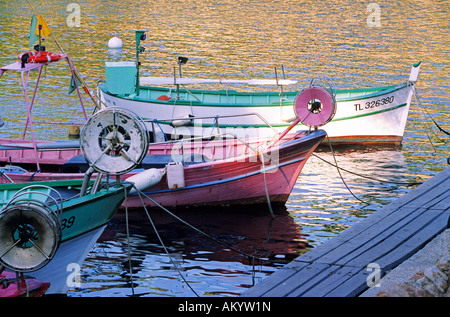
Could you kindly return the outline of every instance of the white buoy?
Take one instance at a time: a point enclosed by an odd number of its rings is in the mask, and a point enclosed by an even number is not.
[[[112,37],[108,42],[108,47],[112,49],[117,49],[122,48],[123,44],[121,39],[117,37]]]
[[[126,181],[134,183],[135,187],[139,190],[141,191],[145,189],[154,185],[158,184],[161,180],[166,171],[164,170],[166,169],[162,169],[150,168],[152,169],[145,170],[132,176],[127,178]],[[136,189],[132,188],[130,192],[130,194],[132,194],[136,193]]]

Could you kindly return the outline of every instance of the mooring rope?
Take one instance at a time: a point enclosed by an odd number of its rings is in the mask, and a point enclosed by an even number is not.
[[[432,129],[429,125],[429,122],[424,118],[422,117],[424,116],[423,111],[427,115],[439,130],[440,131],[445,134],[450,135],[450,132],[447,131],[442,128],[434,119],[423,104],[416,90],[414,89],[413,93],[417,104],[418,104],[419,116],[423,119],[420,121],[425,123],[425,124],[437,139],[442,143],[447,143],[447,141],[440,138]],[[425,132],[427,136],[429,142],[433,148],[433,149],[436,154],[436,148],[427,130],[425,128]]]
[[[272,218],[275,218],[275,216],[274,212],[272,208],[269,194],[268,189],[266,175],[264,159],[264,155],[261,151],[260,153],[260,158],[262,165],[262,170],[264,181],[265,190],[266,198],[270,214],[271,214]]]
[[[125,198],[124,200],[125,204],[125,215],[126,227],[126,231],[128,250],[128,258],[129,266],[130,278],[132,293],[133,297],[135,295],[134,290],[133,276],[131,258],[131,251],[130,240],[128,216],[128,207],[127,203],[128,197],[126,188],[123,186]]]
[[[312,155],[323,161],[328,164],[353,175],[368,179],[382,183],[390,183],[400,185],[405,185],[408,187],[422,184],[424,182],[400,182],[384,180],[378,179],[371,176],[364,175],[345,169],[330,162],[314,153]]]
[[[371,204],[370,203],[363,200],[356,196],[348,186],[345,181],[341,173],[340,168],[337,168],[338,173],[343,183],[351,195],[357,200],[367,205]],[[327,132],[326,135],[329,145],[336,167],[338,167],[338,166],[335,154],[328,134]]]
[[[268,259],[260,258],[250,255],[235,248],[220,241],[208,234],[195,227],[173,213],[169,211],[169,210],[158,203],[150,197],[141,191],[137,189],[136,189],[138,193],[148,199],[154,204],[161,209],[166,212],[173,217],[187,226],[208,238],[221,245],[242,255],[248,257],[257,259],[263,261],[267,261],[272,262],[272,261]],[[143,200],[142,203],[144,204]]]
[[[267,258],[262,258],[251,255],[241,251],[233,247],[222,242],[215,238],[192,225],[170,211],[166,208],[161,205],[140,190],[134,187],[138,194],[144,209],[158,238],[166,253],[169,257],[171,262],[183,280],[193,292],[197,296],[199,296],[181,273],[177,266],[172,259],[160,236],[154,223],[145,205],[144,201],[142,197],[146,198],[159,208],[166,212],[173,217],[193,230],[201,234],[210,239],[216,243],[226,248],[236,252],[248,258],[250,264],[254,270],[256,266],[255,261],[275,263],[278,261],[271,260]]]
[[[440,126],[434,119],[423,104],[421,100],[421,99],[417,93],[417,92],[414,88],[414,97],[417,99],[418,103],[421,106],[418,108],[422,108],[425,112],[430,118],[439,130],[445,134],[450,135],[450,132],[449,132],[445,130],[441,127]]]
[[[147,197],[147,196],[135,187],[133,188],[135,188],[142,203],[143,207],[150,222],[156,235],[162,246],[165,252],[168,256],[170,260],[170,261],[182,279],[185,283],[198,298],[199,296],[191,286],[189,283],[181,273],[178,267],[172,258],[161,237],[158,232],[156,227],[148,211],[142,198],[142,194]]]

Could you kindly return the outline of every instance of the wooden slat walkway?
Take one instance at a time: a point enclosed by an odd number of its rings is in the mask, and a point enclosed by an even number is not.
[[[317,247],[300,256],[242,294],[245,297],[352,297],[357,296],[368,288],[367,279],[374,270],[368,268],[369,263],[375,263],[379,265],[382,276],[410,257],[449,226],[450,208],[450,167],[413,190],[364,219],[360,222]]]

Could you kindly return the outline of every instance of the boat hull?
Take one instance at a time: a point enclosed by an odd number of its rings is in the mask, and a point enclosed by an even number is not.
[[[82,234],[71,239],[62,242],[59,247],[53,259],[44,267],[35,272],[31,272],[30,275],[39,280],[50,282],[50,286],[45,295],[58,294],[66,294],[71,287],[75,287],[79,283],[81,266],[87,256],[105,229],[106,225],[103,226]]]
[[[77,275],[77,271],[108,223],[118,210],[132,185],[128,184],[123,186],[98,191],[97,193],[67,200],[62,204],[61,229],[61,241],[57,250],[51,261],[43,267],[27,274],[41,281],[49,282],[50,286],[45,294],[66,294],[69,288],[75,285]],[[0,191],[3,191],[1,205],[5,205],[17,190],[26,186],[40,184],[51,187],[62,193],[63,188],[71,190],[81,187],[81,181],[76,181],[71,180],[67,181],[44,182],[42,183],[37,182],[21,184],[14,184],[0,185]],[[73,195],[72,191],[69,195]]]
[[[257,93],[249,94],[240,93],[236,95],[228,93],[226,97],[217,98],[217,102],[201,102],[192,98],[191,94],[202,100],[207,100],[211,98],[207,92],[194,90],[183,94],[183,99],[174,101],[176,97],[172,91],[154,87],[140,87],[140,96],[113,95],[109,93],[105,84],[101,84],[100,89],[102,101],[106,107],[118,106],[131,110],[148,122],[146,127],[155,133],[155,138],[161,138],[161,131],[168,135],[175,136],[184,135],[205,136],[217,133],[231,133],[243,137],[265,137],[274,135],[274,131],[281,132],[291,123],[295,116],[293,106],[295,94],[291,93],[284,93],[285,100],[276,102],[273,95]],[[411,99],[413,92],[413,86],[407,83],[403,85],[364,90],[344,90],[336,92],[337,108],[334,118],[322,128],[327,132],[331,142],[338,144],[401,144],[408,116]],[[189,125],[174,127],[167,118],[186,118],[190,116]],[[168,101],[152,100],[158,95],[171,95],[172,99]],[[237,103],[226,103],[234,96]],[[260,117],[269,122],[272,127],[268,127]],[[271,103],[263,103],[264,98]],[[214,118],[219,115],[218,121]],[[158,123],[153,122],[156,118]],[[249,102],[245,103],[248,98]]]
[[[263,163],[259,154],[255,154],[254,150],[270,145],[271,139],[222,140],[186,143],[181,148],[180,144],[158,144],[150,145],[149,150],[150,154],[163,156],[184,155],[183,181],[186,185],[182,188],[169,189],[168,174],[163,176],[159,183],[148,188],[141,190],[153,200],[144,199],[145,206],[158,207],[153,201],[166,207],[176,208],[181,207],[246,205],[251,204],[267,204],[267,196],[272,204],[284,204],[288,198],[302,168],[311,154],[327,134],[321,130],[309,132],[301,132],[288,134],[267,152]],[[83,173],[44,173],[22,172],[15,173],[4,173],[14,182],[34,181],[77,178],[83,178]],[[127,204],[128,208],[142,208],[142,202],[138,194],[128,196]],[[123,180],[136,174],[140,171],[133,171],[122,176]],[[158,168],[164,168],[166,164],[161,164]],[[195,157],[191,163],[190,157]],[[200,157],[200,161],[194,160]]]

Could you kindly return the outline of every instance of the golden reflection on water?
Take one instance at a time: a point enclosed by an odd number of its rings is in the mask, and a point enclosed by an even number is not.
[[[284,64],[291,78],[307,81],[314,75],[327,75],[335,79],[340,87],[387,84],[404,77],[411,64],[420,60],[424,61],[422,81],[427,81],[426,73],[433,72],[433,78],[446,77],[447,73],[442,66],[448,62],[447,50],[448,46],[448,15],[446,1],[404,1],[400,4],[387,1],[380,1],[381,27],[369,27],[366,22],[369,15],[366,11],[368,2],[340,1],[221,1],[80,1],[80,27],[68,27],[66,21],[69,14],[66,10],[70,1],[41,1],[32,3],[46,19],[64,48],[75,60],[79,68],[93,83],[103,77],[103,63],[105,59],[106,43],[115,34],[124,40],[126,58],[132,59],[134,55],[134,29],[148,30],[148,40],[142,44],[148,49],[144,55],[144,65],[150,73],[171,72],[178,55],[187,55],[191,60],[185,70],[193,74],[246,76],[273,76],[273,67]],[[19,51],[26,50],[27,36],[31,11],[25,1],[9,2],[1,4],[2,14],[0,18],[2,37],[1,57],[16,56]]]

